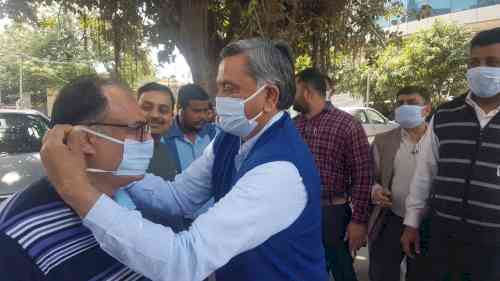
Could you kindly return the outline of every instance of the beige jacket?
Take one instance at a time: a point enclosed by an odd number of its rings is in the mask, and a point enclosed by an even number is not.
[[[377,155],[373,155],[374,159],[374,168],[375,182],[381,185],[386,190],[391,191],[391,187],[393,176],[394,160],[400,146],[402,135],[402,128],[398,128],[376,136],[372,144],[372,147],[376,147],[377,151]],[[375,206],[371,215],[368,226],[368,240],[371,241],[375,240],[383,224],[384,219],[389,209],[378,206]]]

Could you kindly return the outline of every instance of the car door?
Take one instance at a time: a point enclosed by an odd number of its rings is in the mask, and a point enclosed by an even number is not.
[[[20,113],[0,113],[0,201],[7,198],[13,193],[23,189],[30,184],[42,178],[45,174],[40,158],[39,152],[42,142],[44,136],[49,127],[48,121],[43,116]]]
[[[380,113],[374,110],[370,109],[366,109],[366,114],[369,120],[370,125],[371,124],[374,135],[380,134],[390,130],[394,127],[388,124],[389,120]]]
[[[375,133],[372,126],[369,121],[363,109],[358,109],[356,110],[351,111],[352,116],[356,119],[361,123],[366,134],[369,138],[372,136],[374,136]]]

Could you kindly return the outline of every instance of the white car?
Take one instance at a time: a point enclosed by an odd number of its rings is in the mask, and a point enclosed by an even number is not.
[[[39,151],[41,147],[43,137],[49,126],[49,119],[40,112],[32,110],[27,110],[3,109],[0,109],[0,201],[7,198],[14,193],[21,190],[41,178],[45,175],[41,161]]]
[[[379,134],[386,132],[399,127],[399,124],[386,118],[385,116],[376,110],[368,107],[341,107],[340,109],[350,114],[363,124],[362,125],[368,137],[370,143],[372,142],[374,137]]]

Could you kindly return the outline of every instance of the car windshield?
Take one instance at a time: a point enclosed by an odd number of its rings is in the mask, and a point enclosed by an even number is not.
[[[0,153],[16,154],[17,153],[28,153],[39,152],[41,147],[42,139],[48,128],[48,121],[44,118],[37,115],[14,113],[0,113]]]

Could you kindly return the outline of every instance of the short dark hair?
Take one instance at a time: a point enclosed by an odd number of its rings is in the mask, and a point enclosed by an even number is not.
[[[209,103],[209,108],[210,110],[214,110],[214,102],[211,100]]]
[[[495,44],[500,44],[500,27],[482,31],[476,34],[471,41],[470,46],[471,49],[475,49],[474,48],[487,46]]]
[[[424,87],[418,86],[406,86],[402,88],[397,92],[396,97],[398,97],[401,95],[408,95],[417,94],[421,96],[427,104],[430,100],[430,94],[429,90]]]
[[[168,86],[155,82],[150,82],[145,84],[138,89],[138,99],[140,99],[144,92],[155,91],[161,92],[166,94],[170,97],[172,105],[172,109],[174,107],[175,103],[175,99],[174,95],[172,91]]]
[[[325,80],[326,80],[326,76],[319,72],[317,69],[313,68],[308,68],[303,70],[297,74],[297,81],[305,83],[309,86],[315,89],[319,93],[321,97],[326,97],[327,84]]]
[[[247,68],[249,75],[257,81],[257,88],[261,87],[266,83],[273,83],[279,89],[280,93],[277,108],[280,110],[288,109],[293,104],[295,96],[294,63],[294,57],[288,44],[282,41],[275,41],[263,38],[252,38],[233,42],[224,47],[220,54],[221,59],[242,54],[246,56],[248,61]]]
[[[193,100],[209,101],[211,99],[210,98],[206,91],[200,86],[196,84],[187,84],[179,88],[178,95],[178,103],[180,108],[184,109],[188,106],[190,101]]]
[[[108,105],[107,99],[103,93],[103,87],[113,85],[122,85],[119,83],[109,79],[104,79],[97,76],[89,75],[91,76],[80,76],[63,87],[56,98],[52,108],[51,117],[51,126],[58,124],[68,124],[73,125],[81,123],[85,121],[97,121],[104,113]]]

